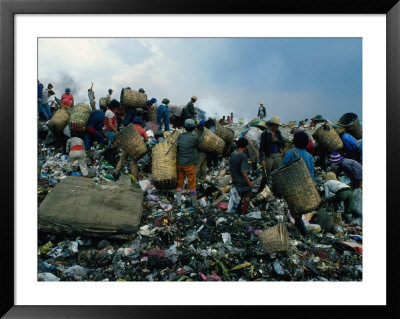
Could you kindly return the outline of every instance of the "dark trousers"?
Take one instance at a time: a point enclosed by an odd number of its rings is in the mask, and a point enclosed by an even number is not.
[[[331,202],[332,203],[336,206],[341,202],[343,201],[344,205],[344,213],[347,214],[353,214],[353,207],[354,203],[353,198],[353,192],[350,188],[346,188],[340,190],[335,193],[335,195],[328,199],[327,198],[327,202]]]
[[[105,140],[104,136],[100,132],[92,133],[87,132],[84,134],[85,150],[89,150],[93,142],[96,141],[101,144],[105,144]]]
[[[126,126],[130,123],[133,123],[134,118],[136,115],[136,109],[134,108],[127,108],[124,119],[122,122],[124,126]]]

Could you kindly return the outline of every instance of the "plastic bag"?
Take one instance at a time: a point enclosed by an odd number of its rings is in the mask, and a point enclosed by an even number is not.
[[[235,213],[237,212],[237,209],[240,201],[240,197],[235,187],[232,187],[229,194],[228,212]]]
[[[353,209],[355,213],[361,216],[362,214],[362,190],[359,188],[358,188],[354,190],[353,195],[354,204]]]

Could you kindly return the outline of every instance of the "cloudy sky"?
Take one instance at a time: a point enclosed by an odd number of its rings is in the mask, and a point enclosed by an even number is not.
[[[40,38],[38,49],[38,78],[46,86],[50,82],[54,85],[57,98],[68,86],[75,98],[75,103],[83,102],[88,103],[87,90],[93,81],[96,100],[107,94],[107,89],[111,87],[114,91],[113,97],[119,99],[121,89],[128,86],[136,90],[143,86],[149,98],[156,97],[159,102],[166,96],[173,104],[183,105],[187,103],[192,95],[198,96],[197,106],[206,111],[208,116],[219,117],[233,112],[237,119],[242,115],[246,121],[256,117],[259,102],[263,102],[267,109],[267,117],[279,116],[282,122],[293,120],[297,121],[319,114],[333,121],[338,119],[346,112],[356,113],[362,121],[362,38],[81,38]]]

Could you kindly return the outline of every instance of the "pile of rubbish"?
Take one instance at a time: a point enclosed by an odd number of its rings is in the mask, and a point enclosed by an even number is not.
[[[87,159],[90,179],[99,184],[130,186],[143,193],[143,212],[136,232],[111,236],[87,235],[79,232],[65,233],[47,232],[39,228],[38,253],[38,280],[43,281],[362,281],[362,219],[354,219],[348,224],[341,220],[340,213],[333,214],[334,218],[327,222],[321,218],[326,215],[322,210],[303,215],[303,219],[311,234],[303,237],[294,225],[294,220],[288,210],[287,203],[281,198],[257,196],[261,178],[260,166],[251,168],[249,175],[254,184],[252,200],[247,215],[242,216],[228,211],[231,178],[227,173],[228,158],[223,158],[216,167],[210,168],[204,180],[197,181],[199,207],[192,207],[187,194],[183,193],[182,207],[177,207],[173,191],[158,191],[152,183],[150,174],[151,160],[148,154],[138,162],[140,174],[139,181],[125,170],[116,181],[112,175],[114,168],[101,158],[98,144],[90,150]],[[66,177],[65,166],[68,158],[56,148],[49,148],[40,143],[38,150],[38,166],[40,170],[38,185],[38,208],[46,197]],[[265,231],[277,226],[285,230],[281,239],[282,248],[271,252]],[[323,195],[323,171],[315,166],[317,189]],[[243,133],[243,125],[231,124],[227,126],[234,131],[236,137]],[[285,138],[290,139],[290,132],[283,131]],[[81,176],[76,170],[72,175]]]

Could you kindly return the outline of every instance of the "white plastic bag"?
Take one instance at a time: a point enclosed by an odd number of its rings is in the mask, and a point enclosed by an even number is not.
[[[240,197],[235,187],[232,187],[229,194],[228,212],[235,213],[237,212],[237,209],[240,201]]]
[[[252,127],[246,132],[245,137],[256,142],[258,147],[260,146],[260,142],[261,138],[262,130],[256,127]]]
[[[362,215],[362,190],[359,188],[358,188],[354,190],[353,195],[354,204],[353,209],[356,214]]]

